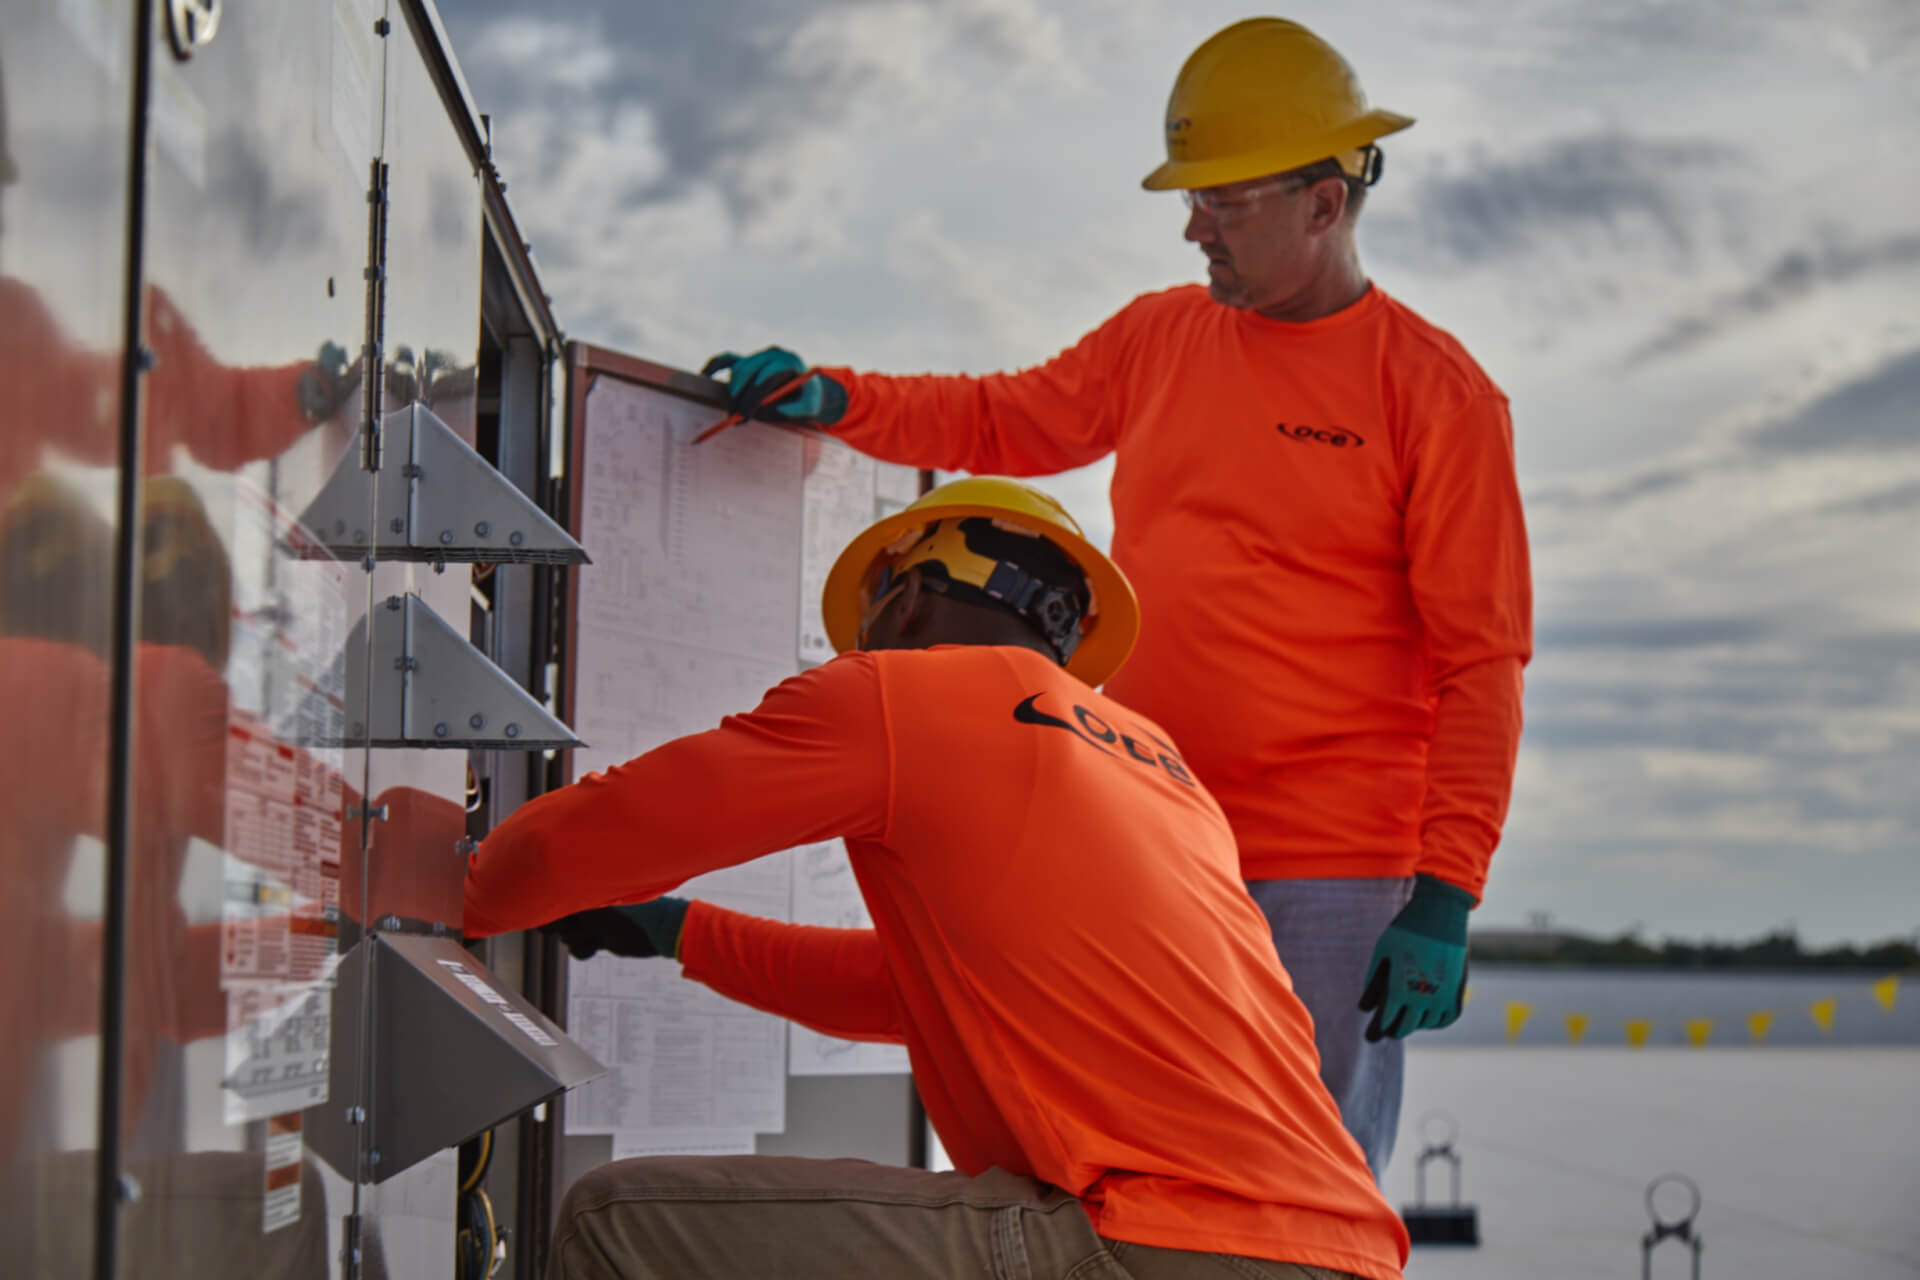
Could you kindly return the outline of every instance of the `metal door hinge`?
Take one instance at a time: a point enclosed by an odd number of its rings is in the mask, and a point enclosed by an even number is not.
[[[361,377],[363,400],[360,466],[367,471],[380,470],[380,426],[383,409],[384,371],[384,312],[388,234],[388,164],[376,157],[372,162],[367,200],[369,208],[367,265],[364,272],[366,285],[365,341],[362,351]]]

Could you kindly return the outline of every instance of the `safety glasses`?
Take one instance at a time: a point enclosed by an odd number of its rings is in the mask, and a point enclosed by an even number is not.
[[[1250,216],[1263,201],[1278,195],[1291,194],[1311,185],[1312,180],[1293,176],[1277,176],[1251,185],[1234,188],[1213,187],[1181,190],[1181,196],[1189,211],[1203,213],[1217,221],[1230,222]]]

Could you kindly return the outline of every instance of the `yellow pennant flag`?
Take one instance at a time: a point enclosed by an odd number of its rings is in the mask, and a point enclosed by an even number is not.
[[[1688,1038],[1695,1047],[1704,1047],[1707,1043],[1712,1031],[1714,1023],[1712,1019],[1690,1019],[1685,1025]]]
[[[1505,1005],[1506,1019],[1506,1038],[1510,1041],[1516,1040],[1522,1028],[1531,1016],[1533,1008],[1530,1004],[1516,1001],[1507,1001]]]
[[[1474,989],[1470,983],[1463,986],[1462,999],[1462,1005],[1464,1006],[1471,1003],[1474,993]]]
[[[1771,1011],[1756,1011],[1747,1016],[1746,1021],[1751,1037],[1755,1043],[1763,1042],[1776,1016]]]
[[[1809,1006],[1809,1014],[1823,1032],[1830,1034],[1833,1028],[1836,1005],[1834,998],[1825,998],[1812,1002]]]
[[[1642,1047],[1648,1040],[1652,1025],[1649,1020],[1628,1020],[1625,1024],[1625,1032],[1629,1044],[1634,1047]]]
[[[1889,1012],[1894,1011],[1897,1002],[1900,979],[1898,975],[1891,975],[1872,985],[1873,996],[1883,1009]]]
[[[1570,1043],[1577,1044],[1581,1043],[1591,1021],[1588,1015],[1580,1013],[1567,1013],[1564,1017]]]

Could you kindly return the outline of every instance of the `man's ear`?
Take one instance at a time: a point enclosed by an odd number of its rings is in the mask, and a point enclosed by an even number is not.
[[[1340,178],[1328,177],[1316,182],[1305,192],[1309,201],[1308,230],[1314,234],[1323,233],[1339,226],[1346,216],[1349,191],[1346,182]]]

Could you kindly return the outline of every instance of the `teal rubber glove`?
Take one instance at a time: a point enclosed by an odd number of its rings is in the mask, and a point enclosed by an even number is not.
[[[679,937],[691,902],[675,897],[663,897],[644,903],[593,909],[558,919],[546,927],[562,941],[574,957],[585,960],[603,950],[615,955],[636,958],[665,957],[678,958]]]
[[[1467,920],[1475,900],[1469,892],[1426,874],[1419,874],[1410,900],[1376,942],[1369,968],[1370,977],[1358,1007],[1374,1013],[1364,1033],[1370,1043],[1386,1037],[1403,1038],[1417,1030],[1444,1028],[1458,1019],[1463,1008],[1467,966]]]
[[[715,356],[702,367],[701,375],[711,377],[726,371],[730,411],[740,417],[778,424],[826,427],[839,422],[846,412],[849,394],[836,380],[815,372],[799,389],[769,402],[769,398],[808,367],[797,354],[779,347],[770,347],[743,357],[728,351]]]

